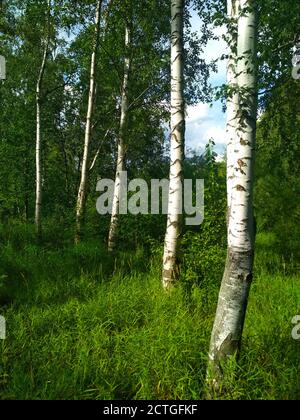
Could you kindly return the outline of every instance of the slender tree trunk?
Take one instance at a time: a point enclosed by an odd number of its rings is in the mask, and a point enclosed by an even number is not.
[[[66,149],[66,144],[65,139],[63,133],[61,136],[61,145],[62,155],[64,163],[64,169],[65,183],[65,187],[68,198],[70,195],[69,174],[68,167],[68,161]]]
[[[97,3],[95,21],[95,33],[94,46],[91,60],[90,77],[90,82],[87,114],[85,130],[84,151],[82,163],[80,184],[77,197],[76,218],[76,226],[75,243],[79,243],[81,239],[83,226],[86,202],[88,181],[89,163],[90,145],[92,130],[92,119],[95,95],[95,78],[98,52],[100,40],[100,24],[101,18],[102,0],[98,0]]]
[[[125,49],[126,55],[124,63],[124,77],[122,90],[121,111],[120,125],[118,142],[117,161],[114,196],[113,203],[111,220],[108,241],[108,247],[109,251],[113,251],[116,246],[116,239],[118,227],[121,189],[121,180],[120,175],[125,169],[125,139],[128,116],[129,103],[128,94],[129,78],[131,63],[130,55],[131,33],[129,25],[127,23],[125,31]]]
[[[42,224],[41,220],[42,202],[42,150],[41,127],[41,93],[43,82],[47,59],[50,41],[50,22],[51,4],[51,0],[48,0],[48,31],[47,38],[45,43],[43,57],[41,66],[37,82],[36,89],[36,191],[35,214],[35,219],[36,233],[39,240],[42,234]]]
[[[170,179],[169,195],[168,216],[164,252],[162,280],[163,286],[166,290],[170,289],[174,283],[178,274],[177,257],[177,253],[178,243],[181,232],[182,208],[182,191],[183,171],[184,149],[185,125],[185,107],[184,98],[183,75],[184,66],[183,61],[183,36],[184,14],[184,0],[171,0],[171,17],[172,21],[171,25],[171,134]]]
[[[237,142],[231,152],[231,157],[234,168],[232,173],[228,230],[228,255],[223,279],[220,292],[216,316],[212,334],[209,357],[208,380],[209,385],[216,393],[220,392],[223,376],[223,367],[231,357],[237,357],[240,349],[248,298],[253,275],[254,245],[255,238],[254,229],[253,204],[254,158],[256,134],[257,102],[257,81],[256,58],[257,28],[257,6],[255,0],[240,0],[240,16],[238,20],[238,63],[237,70],[238,74],[239,96],[238,100],[239,106],[236,125]]]
[[[229,210],[231,205],[232,183],[234,179],[234,152],[238,137],[237,134],[237,127],[239,107],[238,100],[239,99],[238,92],[238,87],[237,66],[238,62],[237,57],[237,31],[239,7],[239,0],[227,0],[227,8],[228,18],[230,22],[229,25],[228,41],[229,47],[229,56],[227,68],[227,84],[230,91],[227,101],[227,126],[226,130],[227,140],[227,192],[228,216],[229,218]]]

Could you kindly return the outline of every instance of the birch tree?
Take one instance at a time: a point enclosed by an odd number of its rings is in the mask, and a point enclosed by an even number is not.
[[[240,348],[249,292],[253,275],[254,245],[255,238],[254,229],[253,204],[253,187],[254,175],[253,171],[256,134],[257,102],[257,72],[256,68],[257,20],[257,5],[255,0],[239,0],[237,52],[238,112],[236,116],[234,148],[229,148],[231,161],[233,166],[229,188],[228,254],[220,292],[216,315],[212,333],[209,356],[208,382],[211,387],[218,392],[222,382],[222,365],[232,357],[237,356]]]
[[[167,226],[165,240],[163,263],[163,270],[162,279],[163,287],[167,290],[171,288],[178,274],[177,259],[177,255],[178,243],[181,231],[182,197],[183,166],[184,152],[185,122],[185,111],[183,77],[184,72],[183,55],[184,51],[183,40],[184,10],[184,0],[172,0],[171,3],[171,125],[170,178],[168,212]]]
[[[36,86],[36,190],[35,213],[35,222],[37,237],[40,238],[42,233],[41,211],[42,209],[42,144],[42,138],[41,116],[41,112],[42,90],[44,77],[49,50],[50,40],[50,28],[51,6],[51,0],[48,0],[47,5],[48,20],[46,29],[47,33],[44,48],[42,61],[40,69]]]
[[[75,242],[79,244],[82,234],[82,228],[85,210],[88,183],[89,161],[91,136],[92,132],[92,119],[94,106],[95,90],[96,81],[95,83],[97,60],[97,56],[99,48],[100,38],[100,24],[101,18],[102,0],[98,0],[96,5],[95,28],[94,46],[91,59],[90,76],[90,80],[87,115],[86,118],[85,131],[84,150],[82,162],[80,186],[78,191],[76,213],[76,227]]]
[[[239,106],[238,101],[238,94],[237,90],[238,86],[237,65],[238,61],[237,56],[237,31],[239,4],[239,0],[227,0],[228,28],[228,36],[229,54],[227,68],[227,83],[228,87],[227,112],[226,134],[227,138],[227,192],[228,214],[229,217],[229,210],[231,205],[232,183],[234,179],[234,153],[237,136],[237,127]]]
[[[121,174],[125,169],[125,144],[126,129],[128,117],[129,103],[128,94],[129,78],[131,63],[130,55],[131,35],[130,24],[127,22],[125,30],[125,49],[124,72],[121,100],[121,112],[119,133],[117,157],[115,184],[112,212],[108,241],[108,247],[109,251],[114,251],[116,244],[116,238],[118,226],[121,194]]]

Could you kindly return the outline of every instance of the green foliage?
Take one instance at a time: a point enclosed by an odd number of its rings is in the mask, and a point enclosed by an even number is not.
[[[300,21],[300,4],[291,0],[286,0],[283,2],[277,2],[277,0],[260,0],[258,3],[260,11],[259,46],[260,82],[261,88],[266,90],[265,94],[261,96],[261,101],[264,105],[272,95],[273,91],[270,87],[277,87],[282,85],[291,80],[293,50],[300,34],[294,29],[299,27]]]
[[[31,221],[34,215],[35,185],[35,158],[33,145],[36,131],[36,103],[35,92],[46,35],[50,33],[50,44],[42,91],[42,138],[43,218],[70,218],[70,212],[74,212],[81,166],[85,123],[89,88],[90,64],[94,32],[95,1],[87,0],[74,1],[66,0],[52,0],[49,20],[47,1],[29,2],[15,0],[4,3],[0,21],[1,53],[7,59],[7,79],[0,84],[1,109],[0,120],[0,160],[2,164],[0,179],[0,216],[3,222],[15,219]],[[97,92],[94,106],[93,127],[91,140],[90,161],[98,154],[93,170],[89,174],[89,193],[94,204],[96,200],[95,188],[99,177],[114,179],[120,112],[120,100],[124,63],[124,38],[126,19],[132,22],[132,44],[130,48],[131,68],[129,92],[129,118],[126,136],[126,166],[132,175],[150,178],[157,174],[158,168],[166,165],[165,127],[169,117],[168,103],[170,95],[170,56],[169,52],[170,8],[166,2],[159,0],[143,2],[132,0],[103,2],[99,53],[96,77]],[[211,67],[200,58],[199,53],[211,35],[206,24],[201,36],[192,32],[187,21],[185,38],[186,44],[186,92],[187,102],[193,102],[208,95],[207,77]]]
[[[300,128],[300,114],[299,99],[300,89],[297,81],[292,80],[275,91],[266,111],[259,124],[258,131],[258,145],[256,171],[257,177],[255,195],[255,204],[259,231],[272,232],[276,237],[276,243],[283,253],[285,260],[292,259],[296,262],[300,260],[299,248],[300,224],[300,208],[299,204],[300,190],[299,166],[300,140],[299,136]]]
[[[226,254],[226,188],[225,163],[218,164],[216,161],[216,155],[214,151],[214,144],[211,140],[206,148],[204,155],[200,158],[195,155],[186,162],[186,172],[193,178],[204,179],[205,185],[205,209],[204,220],[201,226],[195,229],[187,229],[183,236],[181,244],[182,248],[182,279],[188,289],[195,285],[201,285],[203,289],[219,285],[222,278]]]

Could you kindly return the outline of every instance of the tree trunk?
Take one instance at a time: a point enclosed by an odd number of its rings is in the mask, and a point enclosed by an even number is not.
[[[112,213],[109,233],[108,242],[108,247],[109,251],[113,251],[116,246],[116,239],[118,227],[121,192],[121,180],[120,175],[125,169],[125,139],[129,105],[128,92],[129,78],[131,63],[130,55],[131,33],[129,25],[126,25],[125,34],[125,50],[126,54],[124,64],[124,76],[122,92],[121,111],[120,125],[117,156],[117,161],[114,196],[113,201]]]
[[[47,38],[45,43],[43,57],[41,66],[37,82],[36,89],[36,191],[35,214],[35,222],[37,238],[41,240],[42,230],[41,214],[42,208],[42,151],[41,128],[41,93],[47,59],[50,41],[50,22],[51,4],[51,0],[48,0],[48,31]]]
[[[89,94],[88,103],[85,132],[84,151],[81,172],[81,179],[77,197],[76,218],[76,226],[75,243],[79,243],[81,239],[83,226],[86,202],[88,181],[89,163],[90,144],[92,131],[92,118],[94,105],[95,91],[95,77],[97,60],[100,38],[100,24],[101,16],[102,0],[98,0],[96,10],[95,25],[95,35],[94,46],[91,61]]]
[[[184,97],[183,74],[184,69],[183,58],[183,35],[184,13],[184,0],[172,0],[171,3],[171,98],[171,125],[170,178],[169,197],[167,227],[166,231],[164,252],[162,282],[164,289],[169,290],[174,283],[178,274],[177,257],[177,253],[178,243],[181,232],[182,206],[182,191],[183,171],[184,149],[185,123],[185,108]]]
[[[257,103],[257,81],[256,58],[257,28],[257,12],[255,0],[240,0],[240,16],[238,20],[238,80],[239,92],[238,99],[239,109],[236,118],[236,132],[237,140],[234,147],[230,149],[231,159],[234,169],[232,173],[228,229],[228,255],[220,292],[215,321],[212,334],[209,357],[208,380],[209,385],[215,392],[220,392],[223,376],[223,368],[228,360],[232,357],[237,357],[240,349],[248,298],[253,275],[254,245],[255,239],[253,209],[253,187],[254,175],[253,171],[256,133]]]
[[[227,83],[229,90],[229,95],[227,101],[227,126],[226,130],[227,142],[227,192],[228,216],[229,218],[229,211],[231,204],[232,184],[234,177],[234,152],[237,141],[237,127],[239,106],[238,101],[238,89],[237,66],[238,62],[237,57],[237,39],[239,4],[239,0],[227,0],[227,11],[229,22],[230,20],[228,38],[229,48],[229,56],[227,68]]]

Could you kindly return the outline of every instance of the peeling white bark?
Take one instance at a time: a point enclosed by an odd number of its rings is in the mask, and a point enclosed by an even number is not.
[[[84,216],[86,201],[88,179],[89,167],[90,144],[92,131],[92,118],[94,105],[95,91],[95,76],[97,60],[97,55],[99,47],[100,31],[101,10],[102,6],[102,0],[98,0],[97,3],[95,21],[95,38],[93,51],[91,60],[90,77],[89,97],[85,131],[84,151],[81,172],[81,179],[77,198],[76,217],[76,229],[75,242],[79,243],[82,235],[82,228]]]
[[[228,44],[229,42],[229,57],[227,67],[227,84],[229,89],[232,90],[232,94],[227,98],[227,125],[226,129],[227,145],[227,196],[228,208],[230,208],[231,204],[232,185],[234,173],[234,152],[237,141],[237,122],[238,108],[239,110],[237,88],[238,84],[237,75],[237,30],[239,10],[239,0],[227,0],[227,9],[228,19],[230,19],[230,30],[228,35],[229,37]]]
[[[122,174],[125,170],[125,142],[127,119],[128,119],[129,103],[128,94],[129,78],[131,63],[130,55],[131,33],[129,26],[127,25],[125,29],[125,50],[124,71],[124,75],[122,91],[121,108],[121,113],[119,135],[118,143],[117,160],[116,171],[115,186],[111,220],[108,241],[108,247],[109,251],[113,251],[115,249],[119,218],[121,189],[122,184],[121,179]]]
[[[176,279],[177,274],[177,253],[178,243],[181,231],[182,207],[182,191],[183,171],[184,149],[185,125],[185,111],[183,79],[184,64],[183,63],[183,54],[184,50],[183,41],[184,9],[184,0],[171,0],[171,17],[172,21],[171,34],[171,134],[170,179],[169,193],[168,216],[164,252],[162,281],[164,289],[170,289]]]
[[[38,238],[40,239],[42,234],[42,223],[41,219],[42,203],[42,155],[41,112],[41,94],[44,77],[49,49],[50,41],[50,22],[51,4],[51,0],[48,0],[47,6],[48,10],[48,22],[47,37],[44,48],[42,63],[40,69],[36,87],[36,189],[35,212],[35,219],[36,233]]]
[[[211,385],[218,389],[222,375],[220,363],[237,354],[240,348],[249,292],[252,280],[254,249],[253,186],[254,177],[253,171],[256,134],[257,102],[257,82],[256,59],[257,27],[257,12],[255,0],[239,0],[241,12],[238,21],[238,64],[237,68],[239,93],[238,98],[238,113],[236,117],[236,139],[234,148],[230,148],[230,161],[233,165],[232,178],[229,185],[230,201],[228,231],[228,255],[223,279],[220,292],[216,316],[212,334],[209,357],[210,361],[208,376]]]

